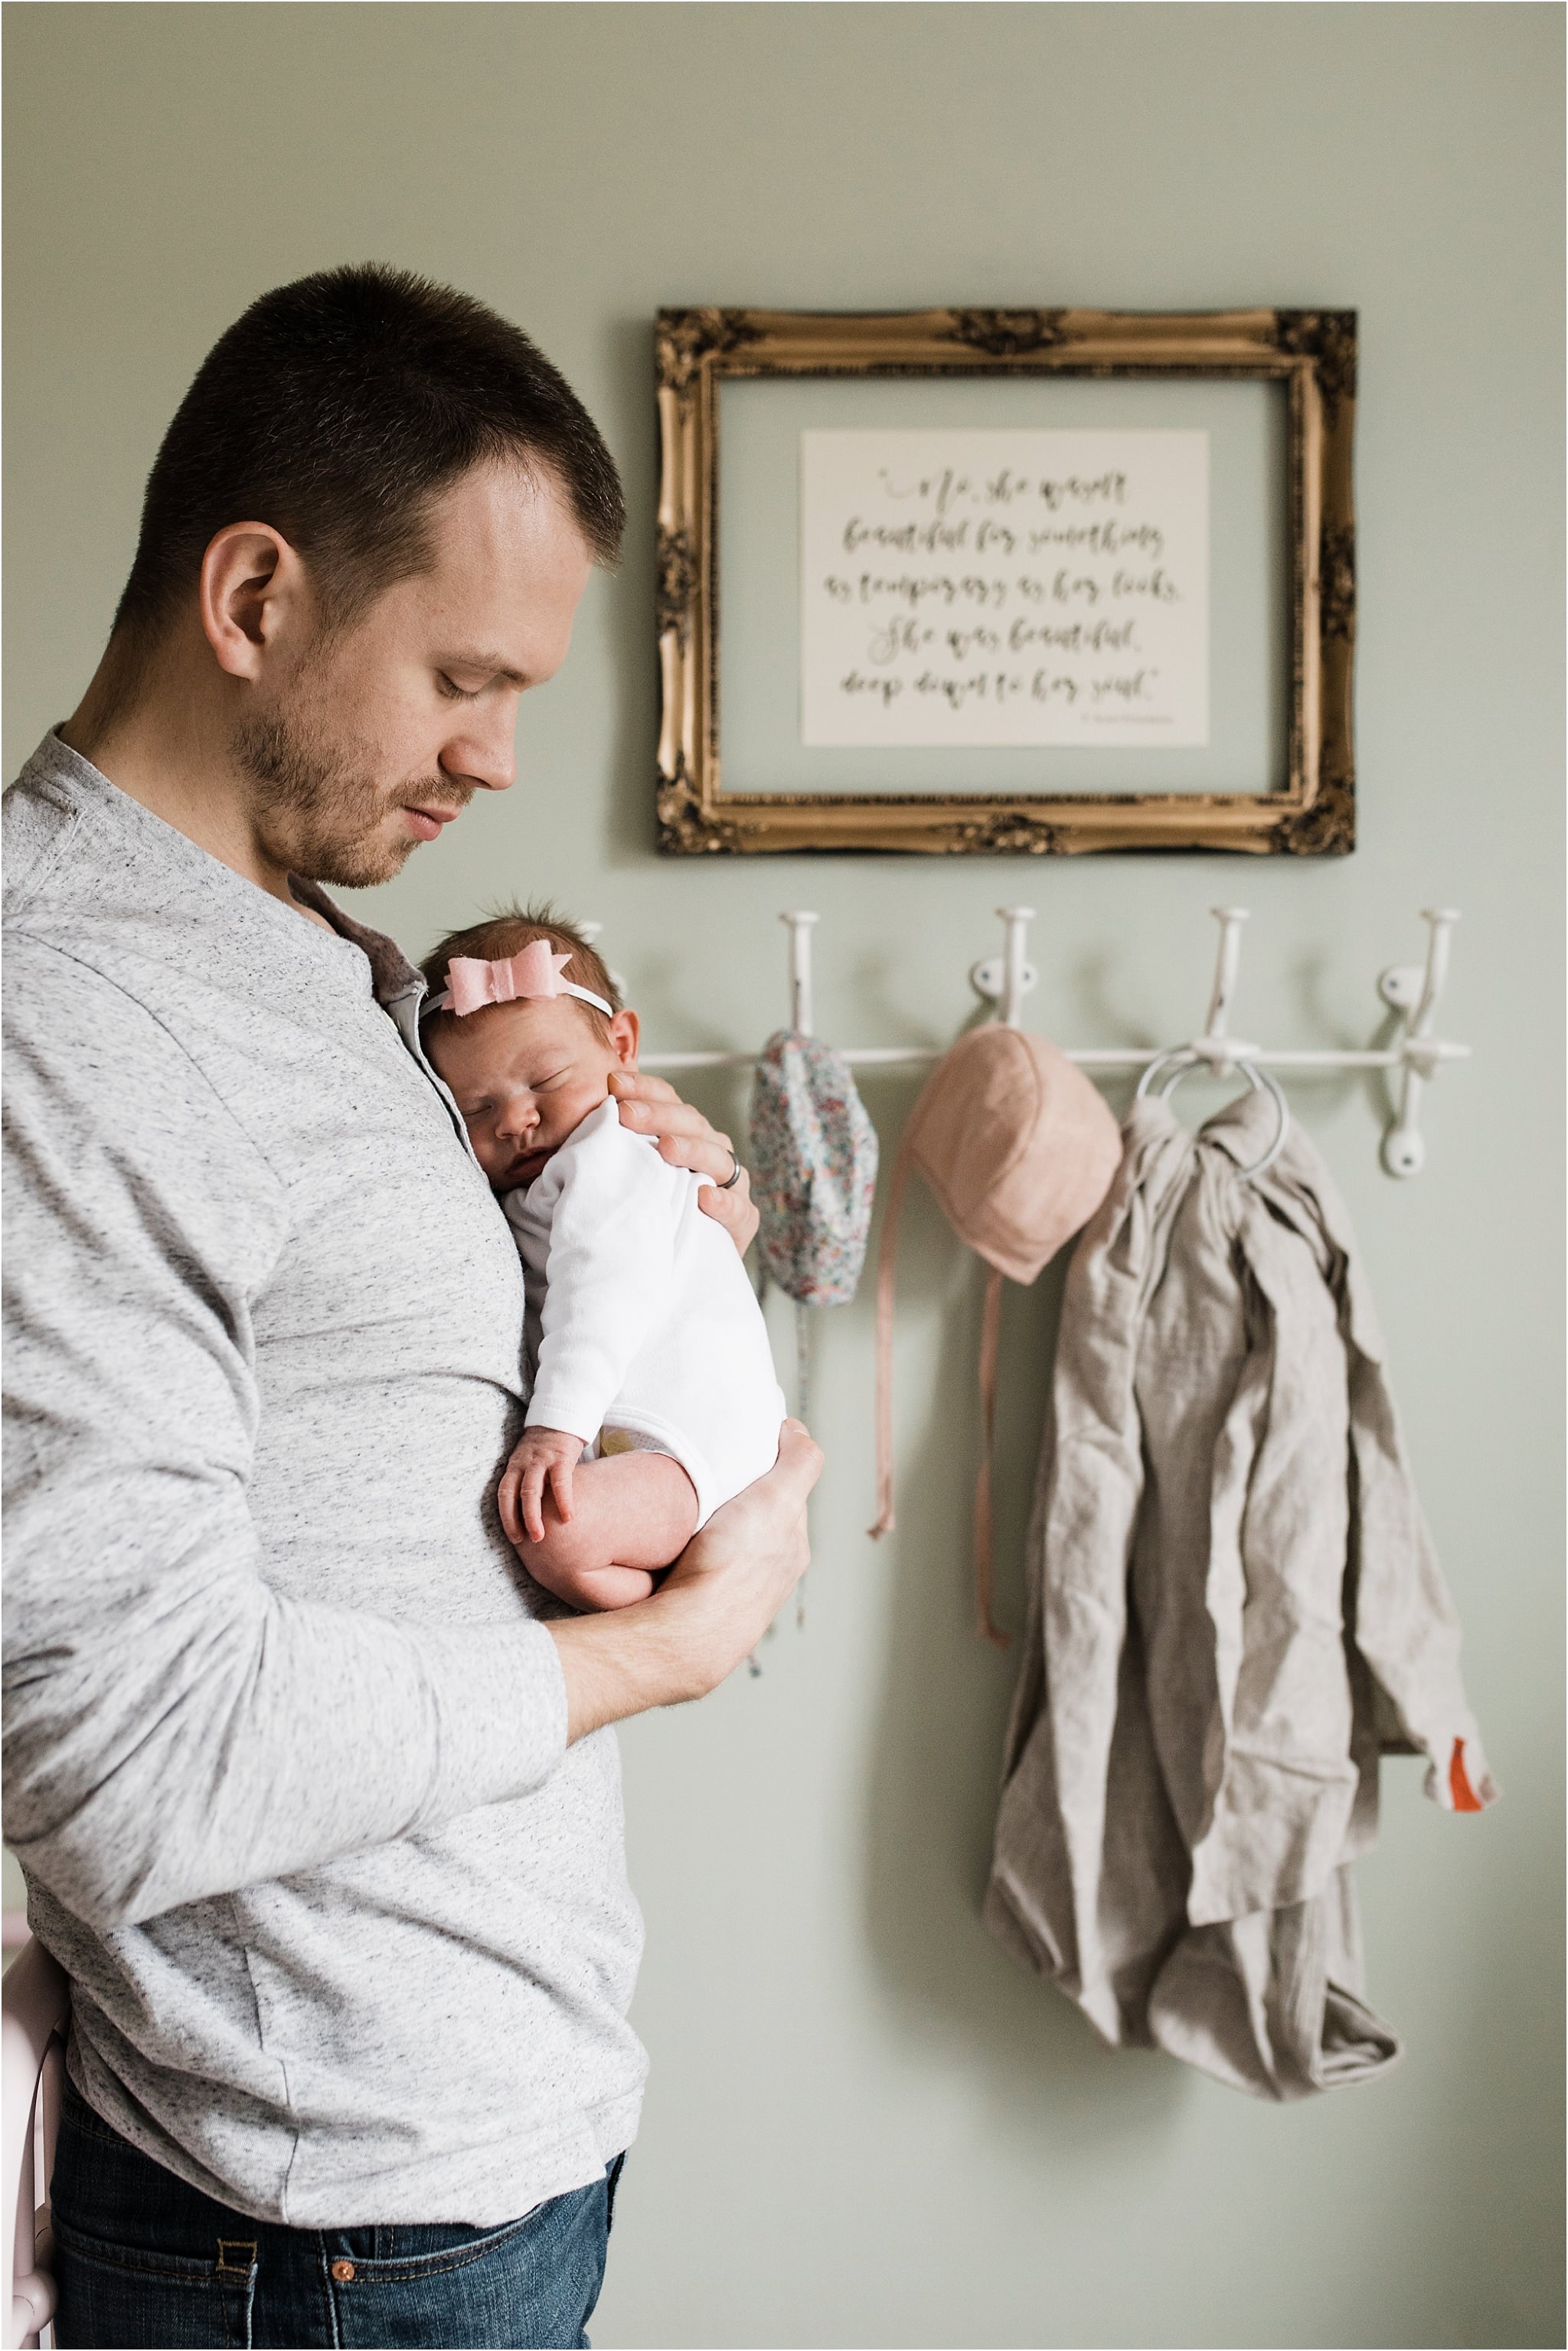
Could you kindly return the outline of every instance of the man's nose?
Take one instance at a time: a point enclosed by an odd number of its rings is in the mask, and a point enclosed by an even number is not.
[[[451,777],[490,790],[507,790],[514,781],[516,773],[516,705],[509,702],[481,716],[476,712],[465,712],[462,731],[444,746],[440,756],[440,767]]]

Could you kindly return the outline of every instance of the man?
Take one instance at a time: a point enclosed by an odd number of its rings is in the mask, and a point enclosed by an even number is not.
[[[523,1285],[512,1240],[417,1040],[420,979],[394,946],[341,914],[319,886],[382,882],[481,791],[510,786],[517,697],[558,669],[591,564],[614,557],[623,513],[613,465],[581,404],[523,335],[468,298],[380,268],[319,275],[263,298],[214,347],[174,419],[150,478],[137,555],[104,659],[78,711],[43,744],[5,801],[7,1007],[7,1832],[27,1874],[33,1926],[73,1978],[70,2091],[54,2184],[61,2344],[579,2344],[599,2286],[614,2174],[633,2134],[645,2060],[625,2021],[641,1930],[624,1876],[614,1719],[706,1692],[747,1653],[805,1565],[804,1508],[820,1461],[803,1429],[787,1424],[777,1470],[715,1518],[649,1601],[610,1615],[546,1615],[498,1529],[493,1489],[519,1418]],[[631,1078],[622,1108],[675,1163],[731,1178],[729,1144],[655,1081]],[[756,1225],[742,1182],[703,1196],[742,1247]]]

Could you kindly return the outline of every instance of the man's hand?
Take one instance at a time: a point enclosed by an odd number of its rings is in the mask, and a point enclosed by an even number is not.
[[[504,1530],[516,1548],[525,1536],[538,1543],[544,1540],[543,1499],[548,1485],[563,1525],[572,1520],[572,1473],[583,1452],[583,1439],[569,1433],[542,1426],[527,1427],[510,1457],[497,1490],[497,1504]]]
[[[609,1080],[611,1093],[620,1103],[621,1122],[632,1131],[656,1137],[662,1156],[669,1163],[715,1179],[699,1193],[698,1207],[721,1225],[743,1255],[757,1232],[760,1218],[750,1199],[748,1176],[743,1167],[735,1186],[722,1189],[738,1162],[728,1136],[714,1129],[701,1113],[681,1100],[667,1082],[655,1075],[617,1070]]]
[[[783,1424],[775,1468],[721,1508],[685,1549],[651,1598],[612,1612],[549,1622],[548,1629],[557,1642],[567,1688],[569,1740],[643,1710],[703,1696],[726,1677],[751,1651],[809,1564],[805,1507],[823,1458],[802,1424],[789,1419]]]

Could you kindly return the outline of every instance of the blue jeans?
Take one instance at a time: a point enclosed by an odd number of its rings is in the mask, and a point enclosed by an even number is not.
[[[496,2228],[419,2224],[315,2231],[255,2220],[204,2195],[130,2146],[66,2084],[51,2192],[59,2304],[55,2337],[62,2351],[111,2351],[111,2346],[147,2346],[149,2351],[196,2351],[196,2346],[357,2346],[390,2351],[395,2346],[587,2346],[586,2325],[600,2293],[622,2155],[601,2179]]]

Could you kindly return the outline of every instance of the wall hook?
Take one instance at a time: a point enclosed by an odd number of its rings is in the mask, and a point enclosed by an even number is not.
[[[1437,1007],[1447,979],[1453,926],[1460,917],[1458,909],[1422,909],[1430,929],[1425,967],[1393,967],[1382,974],[1377,987],[1384,1002],[1401,1015],[1405,1029],[1395,1048],[1403,1074],[1398,1114],[1385,1134],[1379,1156],[1386,1173],[1401,1179],[1417,1174],[1425,1164],[1426,1145],[1418,1126],[1424,1088],[1444,1061],[1460,1057],[1466,1049],[1447,1045],[1430,1036]]]
[[[1191,1050],[1208,1063],[1218,1076],[1230,1076],[1240,1060],[1250,1056],[1257,1049],[1229,1037],[1229,1017],[1236,993],[1239,965],[1241,928],[1249,919],[1249,908],[1215,906],[1208,911],[1221,926],[1214,978],[1203,1034],[1193,1041]]]
[[[591,947],[594,947],[604,928],[603,924],[595,920],[580,923],[577,927],[585,943]],[[622,973],[606,964],[605,967],[613,987],[623,1000],[629,993],[627,981]]]
[[[977,993],[998,1006],[999,1020],[1007,1027],[1019,1027],[1022,999],[1036,987],[1038,977],[1035,966],[1026,958],[1029,925],[1035,919],[1035,909],[1024,907],[1000,907],[996,910],[1006,928],[1003,955],[986,958],[973,965],[968,977]]]
[[[779,918],[789,930],[789,965],[790,995],[790,1028],[798,1033],[814,1034],[813,1020],[811,955],[811,930],[820,918],[815,911],[795,910],[780,913]]]

